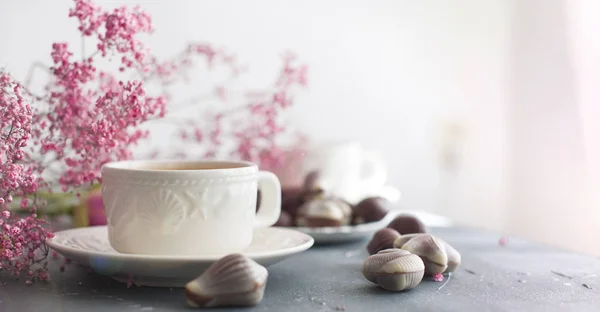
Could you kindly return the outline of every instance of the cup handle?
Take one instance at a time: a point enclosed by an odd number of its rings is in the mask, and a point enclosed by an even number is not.
[[[362,156],[361,175],[361,179],[360,183],[362,187],[361,189],[367,189],[371,190],[373,185],[381,186],[385,185],[387,178],[387,168],[384,163],[381,157],[377,153],[368,151],[364,151],[361,156]]]
[[[258,171],[258,186],[261,192],[261,202],[256,214],[254,228],[264,227],[268,227],[274,224],[278,221],[281,211],[281,187],[280,182],[276,175],[270,172],[264,171]]]

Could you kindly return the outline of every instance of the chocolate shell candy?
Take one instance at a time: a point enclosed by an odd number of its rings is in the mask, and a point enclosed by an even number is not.
[[[402,235],[394,241],[393,247],[409,250],[411,252],[423,257],[423,261],[425,262],[427,273],[431,275],[443,272],[439,272],[445,264],[446,268],[443,273],[455,272],[461,263],[461,256],[459,252],[448,243],[440,238],[429,234],[419,234],[412,234]],[[446,260],[444,263],[444,256]],[[441,254],[443,252],[445,256]]]
[[[447,268],[444,273],[448,273],[453,272],[457,270],[461,263],[461,256],[459,252],[449,244],[447,242],[443,241],[448,260],[448,264]]]
[[[209,267],[202,275],[186,284],[185,289],[185,294],[189,305],[195,307],[249,306],[257,305],[263,298],[264,290],[267,282],[268,274],[267,269],[245,256],[240,254],[232,254],[222,258]]]
[[[314,199],[303,204],[297,211],[296,224],[297,226],[308,227],[330,227],[348,225],[350,221],[351,213],[351,207],[344,201],[334,198],[327,198],[323,199]]]
[[[397,258],[405,256],[411,253],[405,250],[397,249],[386,249],[378,252],[377,254],[371,255],[364,261],[362,269],[362,273],[365,278],[369,281],[373,283],[377,283],[377,274],[380,268],[386,263]]]
[[[397,217],[389,223],[387,227],[394,229],[403,235],[407,234],[420,233],[427,233],[427,229],[423,222],[417,218],[411,215],[404,214]]]
[[[308,173],[305,178],[303,185],[303,190],[308,191],[322,188],[319,181],[320,176],[320,172],[315,170]]]
[[[394,247],[394,241],[401,236],[398,232],[393,229],[389,228],[384,228],[374,233],[372,238],[367,245],[367,249],[370,255],[375,254],[382,250],[389,249]]]
[[[416,287],[423,279],[425,266],[422,259],[415,255],[412,254],[400,257],[388,262],[379,269],[377,276],[377,283],[384,289],[390,291],[404,291]]]
[[[414,288],[421,282],[424,275],[425,266],[421,258],[405,250],[397,249],[386,249],[368,257],[363,264],[362,272],[364,277],[371,282],[376,284],[385,289],[391,291],[401,291]]]
[[[394,242],[394,248],[399,248],[407,251],[420,257],[425,265],[425,274],[430,275],[434,275],[446,272],[448,268],[448,255],[446,252],[446,243],[436,236],[429,234],[408,234],[398,237]],[[454,269],[458,266],[457,264]],[[458,260],[460,263],[460,258]]]
[[[374,222],[378,221],[384,218],[387,214],[391,208],[391,203],[387,199],[379,197],[371,197],[362,200],[357,204],[353,207],[353,217],[352,224],[360,224]]]
[[[420,235],[415,235],[403,244],[402,244],[401,249],[406,250],[413,254],[418,255],[423,261],[425,265],[425,274],[430,275],[434,275],[444,273],[448,267],[448,256],[446,252],[446,245],[442,240],[435,236],[428,234],[422,234]],[[396,247],[400,245],[403,237],[401,236],[394,244]]]

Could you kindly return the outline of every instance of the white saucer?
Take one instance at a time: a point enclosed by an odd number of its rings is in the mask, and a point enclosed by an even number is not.
[[[110,276],[119,281],[126,282],[132,278],[137,285],[160,287],[183,287],[186,283],[202,274],[204,270],[224,255],[206,256],[164,256],[129,254],[123,254],[116,251],[109,245],[106,225],[80,228],[56,232],[54,238],[47,240],[48,246],[64,256],[82,265],[90,267],[97,273]],[[272,265],[310,248],[315,241],[308,235],[293,229],[274,227],[256,229],[250,246],[242,253],[264,266]]]
[[[316,228],[306,227],[294,227],[292,228],[303,232],[314,238],[316,244],[329,244],[350,242],[362,239],[369,239],[378,230],[385,227],[396,217],[401,214],[410,214],[420,219],[427,227],[447,227],[452,225],[451,220],[442,216],[420,211],[398,210],[391,210],[382,220],[365,224],[334,227],[320,227]]]

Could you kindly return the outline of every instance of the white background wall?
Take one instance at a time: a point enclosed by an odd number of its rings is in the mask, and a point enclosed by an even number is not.
[[[147,40],[154,52],[162,56],[172,55],[189,40],[207,41],[236,52],[251,69],[245,84],[269,83],[279,64],[277,57],[287,49],[294,51],[310,65],[310,89],[300,97],[291,117],[296,126],[318,140],[357,139],[368,148],[381,150],[390,165],[390,183],[403,190],[403,206],[445,214],[462,223],[515,233],[576,250],[600,254],[599,242],[583,239],[584,232],[574,230],[583,227],[590,232],[600,222],[591,210],[581,210],[580,216],[564,223],[568,231],[584,242],[575,246],[555,232],[552,226],[542,221],[546,215],[552,224],[568,211],[566,207],[587,205],[588,200],[570,201],[581,196],[576,191],[584,187],[583,150],[572,150],[572,145],[580,135],[574,87],[564,83],[575,79],[570,75],[572,57],[565,52],[568,42],[565,1],[516,1],[493,0],[415,1],[385,0],[319,1],[179,1],[97,1],[108,6],[124,3],[140,3],[153,17],[157,31]],[[71,1],[16,1],[0,0],[0,64],[19,77],[24,77],[33,59],[49,63],[50,44],[55,41],[68,41],[75,45],[79,43],[75,20],[66,18]],[[462,162],[457,172],[447,172],[441,167],[439,155],[444,124],[456,122],[465,127],[466,132],[458,150]],[[549,199],[544,196],[567,184],[539,184],[555,177],[551,168],[560,167],[568,171],[573,163],[580,163],[579,176],[556,175],[562,179],[582,181],[558,199]],[[538,161],[565,148],[573,152],[564,158],[551,158],[544,162]],[[541,145],[531,145],[541,138],[545,140]],[[591,215],[586,224],[577,221]],[[551,119],[536,119],[541,114]],[[587,86],[588,98],[593,87]],[[536,129],[527,126],[537,122]],[[565,128],[555,127],[557,121]],[[540,185],[534,191],[530,185]],[[166,140],[159,136],[155,141]]]

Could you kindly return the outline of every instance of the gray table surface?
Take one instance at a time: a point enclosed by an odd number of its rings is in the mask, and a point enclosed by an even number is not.
[[[424,281],[415,289],[401,293],[386,292],[366,281],[361,274],[362,263],[367,256],[365,249],[366,241],[340,245],[316,246],[301,254],[269,267],[270,274],[264,300],[254,308],[231,309],[231,311],[529,311],[600,311],[600,260],[567,252],[521,240],[511,239],[507,247],[498,246],[498,235],[470,229],[440,228],[433,231],[456,247],[462,254],[464,265],[445,282]],[[187,311],[182,289],[130,287],[75,265],[69,265],[64,273],[59,271],[61,260],[51,260],[51,283],[28,286],[5,275],[0,275],[3,284],[0,288],[0,311],[20,312],[35,311],[51,312],[84,311]]]

